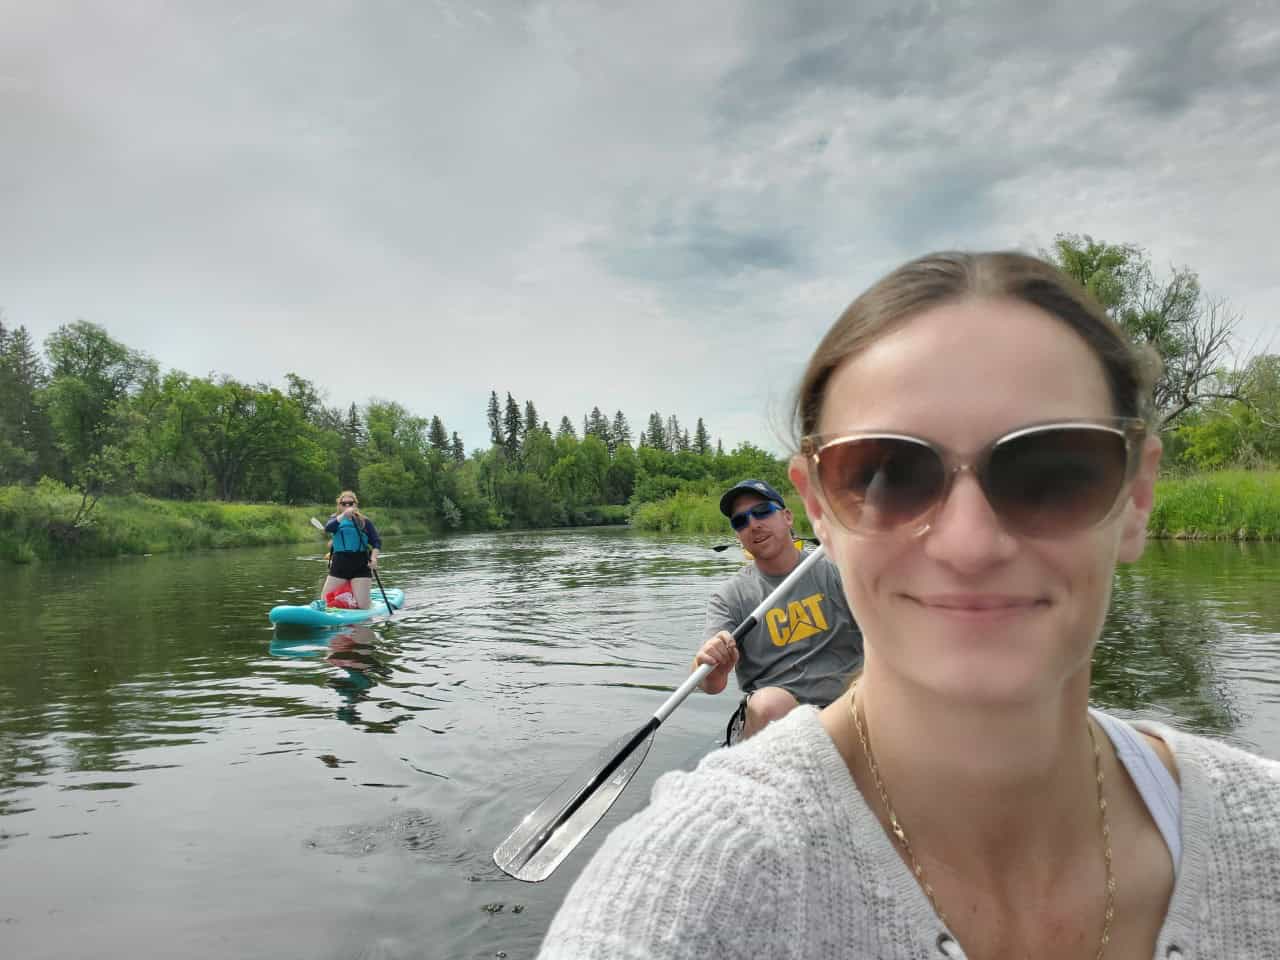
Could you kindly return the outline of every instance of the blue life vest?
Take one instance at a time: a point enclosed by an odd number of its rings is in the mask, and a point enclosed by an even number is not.
[[[350,517],[344,517],[340,520],[338,530],[334,533],[331,545],[331,552],[336,553],[344,552],[361,553],[369,550],[369,540],[365,531],[356,525]]]

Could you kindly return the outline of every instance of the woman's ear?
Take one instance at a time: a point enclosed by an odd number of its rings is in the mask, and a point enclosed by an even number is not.
[[[811,482],[807,461],[802,455],[796,454],[790,461],[788,474],[802,501],[806,512],[817,539],[822,542],[826,542],[825,519],[821,503]]]
[[[1125,507],[1122,520],[1123,527],[1118,559],[1122,562],[1135,562],[1142,554],[1146,541],[1147,524],[1154,505],[1154,488],[1162,452],[1162,444],[1158,436],[1152,435],[1145,441],[1139,465],[1129,493],[1129,499]]]

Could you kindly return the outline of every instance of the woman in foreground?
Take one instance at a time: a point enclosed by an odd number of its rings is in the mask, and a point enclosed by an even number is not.
[[[908,263],[873,286],[846,310],[815,351],[798,392],[795,414],[803,440],[790,472],[818,535],[834,559],[865,638],[865,667],[846,695],[823,711],[802,706],[743,745],[711,754],[695,771],[661,777],[649,807],[613,832],[576,882],[544,940],[542,957],[1161,958],[1280,957],[1280,764],[1154,723],[1126,723],[1088,709],[1091,657],[1107,612],[1115,566],[1141,555],[1161,446],[1149,426],[1152,367],[1085,292],[1047,263],[1018,254],[937,254]]]

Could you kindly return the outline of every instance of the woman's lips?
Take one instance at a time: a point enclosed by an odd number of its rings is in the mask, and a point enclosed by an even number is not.
[[[991,620],[1021,615],[1047,605],[1047,600],[1040,597],[995,593],[945,593],[939,594],[906,595],[909,599],[925,609],[945,616],[967,619],[982,619]]]

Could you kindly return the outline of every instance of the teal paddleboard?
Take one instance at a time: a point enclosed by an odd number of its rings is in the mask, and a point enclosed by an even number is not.
[[[381,590],[375,589],[372,594],[370,609],[350,609],[319,606],[320,601],[306,605],[283,605],[272,608],[269,613],[269,619],[272,625],[316,628],[335,627],[362,622],[378,617],[387,616],[391,610],[400,609],[404,604],[404,592],[396,587],[386,591],[385,598]]]

